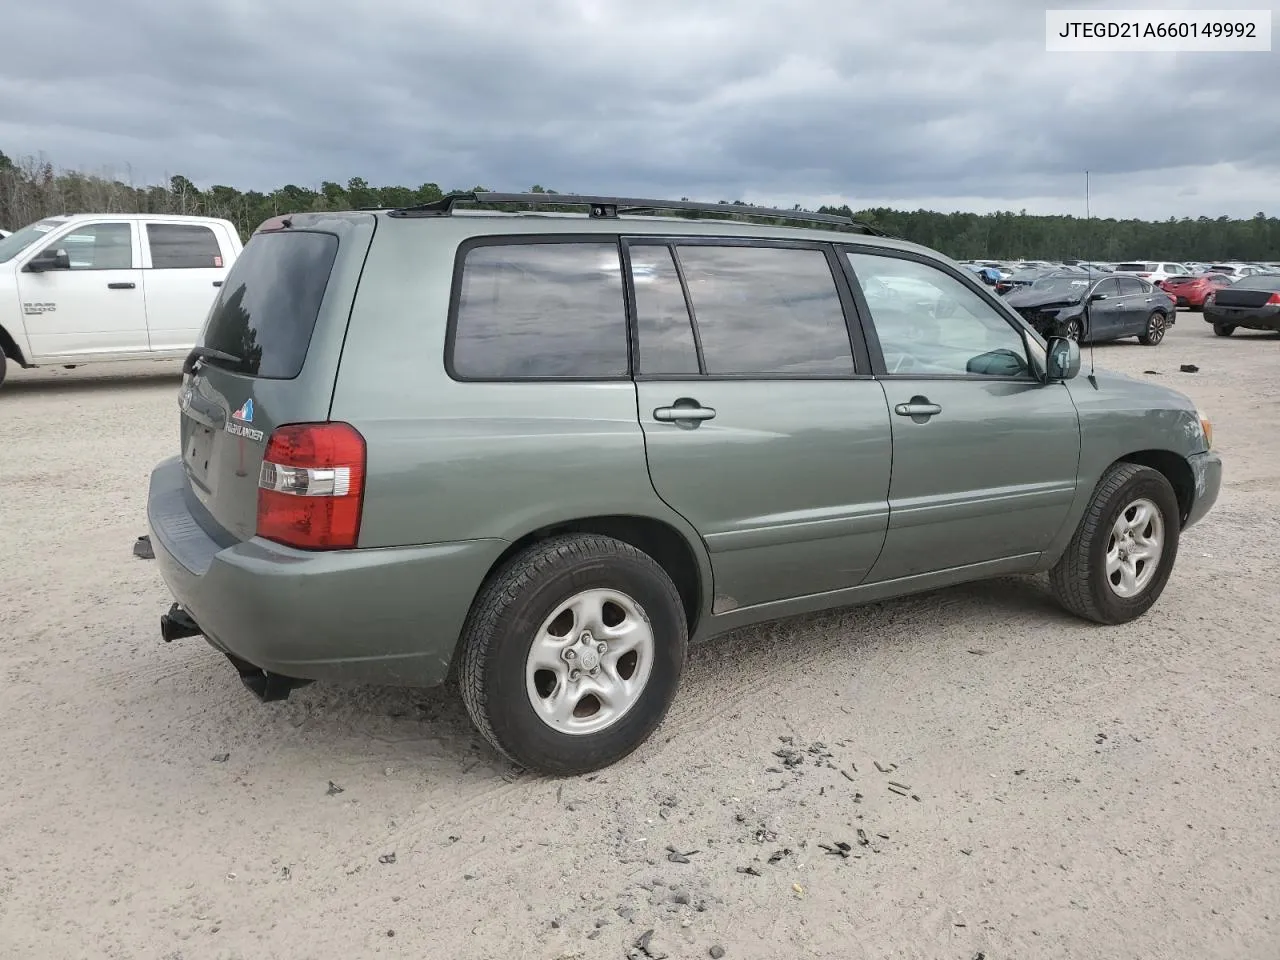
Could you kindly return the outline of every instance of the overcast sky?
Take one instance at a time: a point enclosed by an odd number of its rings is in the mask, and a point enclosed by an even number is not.
[[[825,202],[952,210],[1084,213],[1085,169],[1090,170],[1094,216],[1280,215],[1280,53],[1120,54],[1046,53],[1044,7],[1085,7],[1076,2],[1029,3],[1024,0],[778,0],[367,0],[361,7],[336,0],[221,0],[156,4],[146,0],[61,0],[57,3],[14,2],[4,15],[6,43],[0,58],[0,149],[11,156],[45,155],[58,166],[110,171],[150,183],[180,172],[204,187],[216,183],[266,190],[290,182],[309,186],[361,176],[374,183],[523,190],[536,183],[556,190],[813,206]],[[1229,4],[1164,0],[1159,7],[1274,7],[1275,1]]]

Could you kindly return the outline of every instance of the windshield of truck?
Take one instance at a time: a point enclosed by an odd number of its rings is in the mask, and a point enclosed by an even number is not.
[[[22,228],[6,238],[0,239],[0,263],[8,262],[28,247],[40,240],[61,225],[64,221],[52,220],[42,220]]]

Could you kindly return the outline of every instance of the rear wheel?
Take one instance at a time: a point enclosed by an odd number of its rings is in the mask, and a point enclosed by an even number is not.
[[[1220,323],[1213,323],[1213,330],[1216,336],[1223,337],[1229,337],[1237,330],[1235,325]]]
[[[1155,603],[1166,585],[1176,557],[1180,531],[1180,513],[1176,496],[1168,480],[1160,472],[1142,465],[1124,462],[1113,465],[1097,484],[1092,501],[1068,547],[1049,574],[1053,591],[1062,606],[1079,616],[1102,624],[1121,624],[1141,616]]]
[[[1164,338],[1167,328],[1167,319],[1164,313],[1160,311],[1153,311],[1149,317],[1144,333],[1139,336],[1139,340],[1142,344],[1151,346],[1158,345]]]
[[[524,768],[551,775],[579,775],[614,763],[641,745],[661,723],[673,699],[683,667],[689,637],[680,595],[664,569],[645,553],[621,541],[599,535],[567,535],[536,544],[514,558],[490,580],[477,597],[463,632],[459,681],[466,708],[478,730],[499,751]]]

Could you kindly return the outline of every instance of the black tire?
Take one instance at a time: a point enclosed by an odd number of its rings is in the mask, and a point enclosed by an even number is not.
[[[1103,624],[1121,624],[1140,617],[1156,602],[1165,587],[1176,560],[1181,524],[1180,510],[1173,488],[1163,474],[1151,468],[1122,461],[1109,468],[1096,487],[1090,504],[1065,552],[1049,573],[1052,590],[1061,606],[1078,616]],[[1139,497],[1153,502],[1163,516],[1164,547],[1155,572],[1141,593],[1129,598],[1121,598],[1111,589],[1106,570],[1106,559],[1113,527],[1122,512]]]
[[[0,387],[4,383],[7,372],[7,357],[1,349],[0,351]]]
[[[458,680],[466,708],[477,729],[495,749],[523,768],[550,775],[574,775],[594,771],[620,760],[641,745],[663,721],[673,699],[683,670],[688,642],[688,629],[680,594],[662,567],[648,555],[624,542],[600,535],[565,535],[542,541],[514,557],[480,590],[463,629]],[[535,712],[526,688],[526,662],[537,631],[558,606],[578,592],[598,588],[618,590],[634,600],[654,632],[655,650],[651,671],[638,700],[611,725],[595,733],[573,734],[555,729]]]
[[[1220,323],[1213,323],[1213,331],[1216,336],[1223,337],[1229,337],[1237,330],[1235,325]]]
[[[1152,311],[1148,319],[1145,331],[1139,338],[1140,343],[1149,346],[1155,346],[1162,342],[1167,331],[1168,319],[1162,311]]]

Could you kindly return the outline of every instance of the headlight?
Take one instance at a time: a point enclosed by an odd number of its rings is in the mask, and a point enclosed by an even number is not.
[[[1213,427],[1211,419],[1204,412],[1198,412],[1199,420],[1205,440],[1206,445],[1206,449],[1212,449],[1213,435]]]

